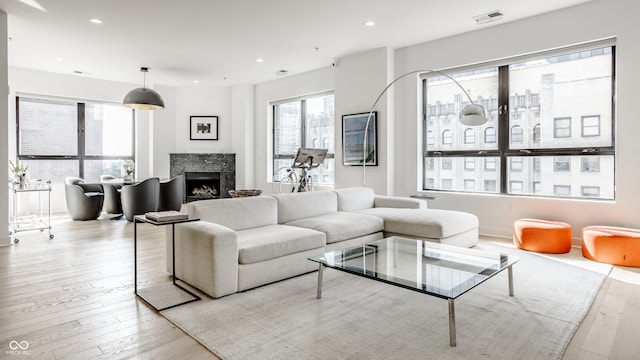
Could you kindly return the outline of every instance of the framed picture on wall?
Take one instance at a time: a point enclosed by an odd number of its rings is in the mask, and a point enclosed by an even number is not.
[[[218,116],[190,116],[190,140],[218,140]]]
[[[343,141],[343,164],[347,165],[362,166],[363,162],[365,158],[364,153],[364,134],[367,121],[369,117],[369,112],[344,115],[342,117]],[[377,166],[377,112],[374,111],[371,115],[371,118],[367,132],[366,166]]]

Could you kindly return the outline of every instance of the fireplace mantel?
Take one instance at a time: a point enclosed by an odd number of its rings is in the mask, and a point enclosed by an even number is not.
[[[220,185],[221,189],[217,189],[221,198],[226,198],[230,197],[227,191],[235,189],[235,154],[231,153],[170,153],[170,177],[172,178],[179,175],[183,175],[187,172],[220,172]]]

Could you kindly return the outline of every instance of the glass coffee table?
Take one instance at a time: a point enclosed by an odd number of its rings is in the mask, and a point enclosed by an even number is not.
[[[323,269],[327,267],[382,282],[401,287],[448,300],[450,346],[456,346],[455,312],[454,300],[507,268],[509,295],[514,296],[512,266],[520,259],[501,253],[496,253],[436,243],[423,240],[398,237],[394,236],[362,245],[340,250],[328,252],[323,255],[309,258],[309,260],[319,263],[317,293],[317,298],[321,299]]]

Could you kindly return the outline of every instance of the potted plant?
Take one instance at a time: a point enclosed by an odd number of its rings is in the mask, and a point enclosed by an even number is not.
[[[129,159],[128,159],[124,161],[123,167],[126,173],[125,177],[124,178],[125,181],[129,181],[133,180],[133,175],[135,168],[135,164],[133,160]]]
[[[13,174],[13,180],[14,184],[17,184],[20,188],[24,188],[26,185],[26,173],[28,169],[28,165],[20,164],[18,160],[16,160],[15,164],[9,160],[10,167],[9,165],[9,169]]]

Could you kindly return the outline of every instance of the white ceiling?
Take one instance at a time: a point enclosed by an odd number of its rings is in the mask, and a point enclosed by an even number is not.
[[[221,86],[259,83],[277,78],[276,72],[283,69],[295,74],[331,65],[334,58],[384,46],[398,48],[531,16],[590,1],[583,0],[282,0],[0,0],[0,8],[8,14],[9,32],[9,66],[67,74],[81,71],[88,77],[141,84],[140,66],[152,68],[147,76],[147,83],[175,86]],[[478,26],[472,17],[499,9],[505,14],[502,20]],[[368,19],[377,23],[372,29],[363,25]],[[88,22],[94,16],[104,22],[98,25]],[[265,59],[262,63],[255,62],[257,58]]]

